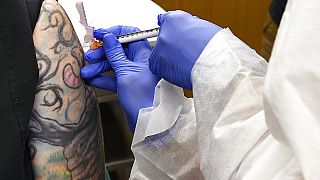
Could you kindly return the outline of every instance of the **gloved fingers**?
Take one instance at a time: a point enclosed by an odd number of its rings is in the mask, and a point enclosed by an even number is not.
[[[149,63],[149,68],[152,73],[160,77],[162,77],[160,73],[161,73],[160,69],[164,66],[166,67],[166,64],[161,64],[163,65],[162,67],[159,63],[160,59],[159,52],[161,49],[157,48],[158,44],[152,49],[152,50],[150,55],[148,59]],[[159,43],[158,41],[157,43]]]
[[[151,53],[152,49],[149,43],[145,40],[141,41],[139,41],[129,44],[129,46],[128,50],[126,54],[127,54],[128,59],[132,60],[134,62],[148,63],[148,60]]]
[[[136,32],[139,32],[140,30],[139,28],[130,26],[126,26],[118,25],[119,26],[114,26],[110,28],[106,29],[110,32],[117,36],[121,35],[128,34]]]
[[[97,77],[90,79],[86,80],[86,82],[92,86],[97,88],[111,91],[116,93],[117,91],[116,77],[112,76],[97,76]]]
[[[138,41],[123,45],[125,53],[129,60],[136,62],[147,62],[149,56],[151,52],[151,47],[147,40],[140,40],[142,41]],[[139,32],[140,30],[139,28],[135,27],[128,26],[124,26],[118,25],[120,26],[116,26],[106,29],[110,32],[115,35],[129,34],[130,33]]]
[[[102,40],[104,35],[108,33],[111,33],[115,35],[115,36],[119,36],[120,35],[132,33],[140,31],[139,29],[135,27],[127,26],[117,25],[119,26],[114,26],[110,28],[106,29],[102,28],[95,30],[94,30],[93,34],[95,38]]]
[[[158,15],[158,25],[161,26],[162,26],[164,22],[173,18],[182,18],[186,16],[192,16],[192,15],[186,12],[179,10],[175,10],[177,11],[170,11],[166,13]]]
[[[110,28],[106,29],[98,29],[94,31],[94,37],[102,40],[104,35],[111,33],[116,36],[119,36],[124,34],[128,34],[141,31],[138,28],[129,26],[125,26],[117,25],[119,26],[114,26]],[[122,45],[126,55],[127,55],[128,59],[133,60],[136,54],[135,52],[141,48],[142,47],[149,47],[151,48],[150,44],[145,40],[140,40],[142,41],[138,41]]]
[[[99,62],[106,59],[105,53],[103,47],[100,47],[94,50],[89,50],[85,53],[84,58],[86,61],[92,63]]]
[[[109,48],[107,49],[110,49],[110,47],[115,47],[116,43],[118,48],[121,46],[124,53],[129,60],[136,62],[144,62],[146,63],[149,56],[151,52],[151,47],[147,40],[143,40],[130,43],[122,45],[119,42],[115,43],[115,41],[109,34],[113,34],[114,36],[118,36],[118,35],[131,33],[139,31],[139,29],[135,27],[127,26],[115,26],[108,29],[101,29],[95,30],[94,34],[95,38],[102,39],[100,38],[104,39],[105,34],[106,35],[108,36],[106,41]],[[111,44],[111,42],[114,42],[114,44]],[[106,47],[104,51],[107,51]]]
[[[81,69],[80,74],[81,77],[85,79],[89,79],[94,77],[100,74],[111,70],[111,67],[108,61],[106,60],[92,64],[87,65]]]
[[[129,61],[120,43],[112,33],[108,33],[103,36],[103,45],[105,53],[106,56],[110,63],[110,64],[115,72],[121,69],[117,69],[117,68],[121,68],[123,64],[128,62]]]
[[[162,25],[164,20],[164,16],[165,16],[169,13],[165,13],[163,14],[159,14],[157,18],[158,22],[157,20],[157,23],[160,27]]]
[[[108,29],[101,28],[99,29],[97,29],[93,31],[94,38],[101,40],[103,40],[103,37],[105,34],[112,33],[107,30]]]

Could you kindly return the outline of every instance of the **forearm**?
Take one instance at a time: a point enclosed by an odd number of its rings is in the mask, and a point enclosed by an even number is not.
[[[196,123],[194,108],[193,103],[193,99],[189,98],[185,98],[182,89],[169,83],[162,79],[157,86],[155,92],[154,106],[140,110],[137,125],[132,144],[132,151],[135,157],[135,161],[131,173],[131,179],[142,179],[146,178],[153,179],[203,179],[200,169],[198,154],[198,145]]]
[[[36,96],[30,124],[30,139],[29,143],[34,173],[36,179],[48,179],[52,178],[61,179],[103,179],[104,175],[104,155],[102,133],[98,105],[93,90],[82,81],[79,76],[80,69],[83,65],[83,53],[78,39],[70,22],[63,9],[54,0],[47,0],[42,6],[39,19],[35,28],[33,37],[36,50],[37,61],[39,69],[39,78]]]
[[[197,124],[199,147],[201,149],[200,160],[203,174],[206,178],[215,179],[228,179],[232,173],[237,171],[237,165],[241,164],[251,150],[259,144],[259,141],[263,139],[267,129],[264,120],[262,93],[264,78],[267,67],[267,63],[253,50],[232,34],[228,29],[224,29],[215,35],[215,36],[209,43],[194,66],[192,74],[193,91]],[[228,159],[228,161],[223,160]]]
[[[262,107],[262,90],[265,76],[267,69],[267,62],[252,49],[235,36],[232,33],[229,29],[224,29],[215,35],[204,50],[193,68],[191,77],[193,86],[193,91],[196,103],[198,100],[205,101],[209,98],[215,97],[207,103],[214,103],[219,106],[224,107],[233,99],[241,97],[235,97],[236,93],[242,93],[241,99],[245,96],[249,99],[253,99],[257,100],[260,107]],[[221,108],[213,108],[220,115]]]

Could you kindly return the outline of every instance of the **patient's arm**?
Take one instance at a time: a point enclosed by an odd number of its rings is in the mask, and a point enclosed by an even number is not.
[[[61,6],[54,0],[46,0],[42,6],[39,19],[35,28],[33,37],[35,45],[37,60],[39,71],[39,78],[34,106],[32,116],[30,120],[30,137],[29,145],[31,153],[34,174],[36,179],[104,179],[104,160],[103,139],[99,111],[96,98],[92,88],[86,85],[79,77],[80,68],[83,66],[83,52],[81,46],[70,21]]]

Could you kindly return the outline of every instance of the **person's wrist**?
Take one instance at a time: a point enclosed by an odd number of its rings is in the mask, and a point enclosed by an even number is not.
[[[134,106],[132,110],[125,110],[125,113],[128,124],[128,126],[131,132],[134,133],[138,119],[140,110],[145,108],[152,107],[153,105],[153,101],[150,100],[145,103],[143,103],[138,106]]]
[[[119,94],[119,99],[121,104],[124,109],[128,124],[128,126],[131,132],[134,133],[134,132],[139,115],[140,110],[145,108],[152,107],[153,105],[155,87],[159,79],[154,76],[151,80],[147,78],[148,84],[144,86],[145,85],[139,84],[135,84],[129,87],[126,87],[126,91],[122,91],[122,94]],[[135,87],[138,86],[138,88]],[[126,96],[121,96],[124,95]]]

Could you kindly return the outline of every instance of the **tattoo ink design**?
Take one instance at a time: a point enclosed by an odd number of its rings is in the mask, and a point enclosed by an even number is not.
[[[29,148],[33,166],[34,174],[36,179],[104,179],[105,170],[104,167],[104,159],[103,138],[99,111],[96,97],[92,88],[83,83],[79,75],[81,67],[84,65],[83,60],[83,51],[71,23],[62,7],[54,0],[46,0],[42,6],[38,21],[33,36],[39,71],[39,77],[35,100],[31,119],[29,124],[30,134]]]
[[[81,81],[80,77],[75,75],[71,64],[67,64],[64,68],[63,72],[63,76],[64,82],[69,88],[79,88],[80,84],[81,86]]]

